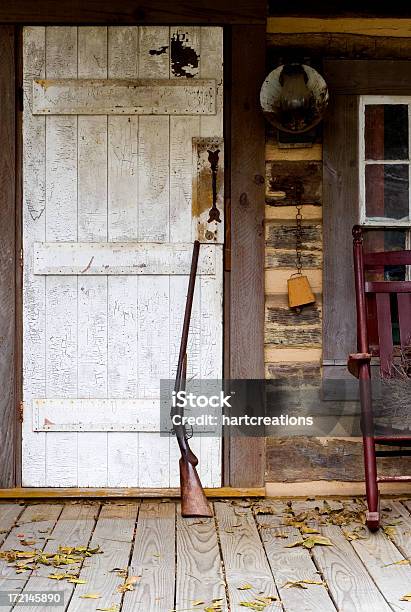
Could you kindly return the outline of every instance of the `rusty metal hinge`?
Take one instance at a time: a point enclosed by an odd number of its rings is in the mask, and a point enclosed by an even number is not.
[[[18,419],[20,423],[22,423],[24,419],[24,402],[22,401],[20,401],[17,407]]]

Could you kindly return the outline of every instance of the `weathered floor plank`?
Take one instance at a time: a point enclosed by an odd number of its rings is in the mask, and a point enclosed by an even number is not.
[[[229,503],[215,502],[215,509],[227,584],[231,612],[242,612],[241,602],[252,602],[259,596],[269,596],[278,597],[278,592],[258,532],[251,509],[247,507],[234,506]],[[280,602],[274,602],[270,609],[283,610]],[[244,590],[240,588],[249,583],[253,588]]]
[[[286,526],[278,526],[278,518],[273,515],[257,515],[257,521],[259,525],[261,538],[264,545],[271,568],[278,587],[282,603],[286,612],[293,612],[299,610],[303,610],[307,612],[335,612],[335,607],[324,584],[304,584],[304,588],[293,587],[289,584],[304,580],[322,583],[322,579],[307,549],[300,547],[288,548],[286,547],[302,539],[299,530],[294,527]]]
[[[211,605],[212,599],[221,599],[222,609],[227,610],[224,579],[222,569],[215,522],[214,518],[193,519],[181,518],[180,506],[177,511],[177,565],[176,588],[176,609],[190,608],[195,601],[204,601],[205,605]]]
[[[121,603],[122,595],[117,589],[126,580],[111,570],[115,568],[128,569],[139,505],[139,503],[103,504],[90,544],[90,548],[100,547],[103,553],[94,555],[90,558],[89,563],[83,565],[80,574],[80,579],[86,580],[85,584],[76,585],[68,610],[70,612],[87,612],[98,607],[105,608]],[[97,594],[96,599],[85,598],[84,595]],[[91,602],[99,605],[91,606]]]
[[[409,510],[400,501],[390,500],[385,500],[381,505],[381,510],[382,518],[381,523],[383,527],[394,527],[390,531],[390,537],[405,558],[411,560],[411,516]]]
[[[144,611],[157,612],[170,612],[174,607],[175,571],[175,518],[176,508],[174,502],[153,502],[145,501],[141,506],[138,520],[135,543],[131,562],[130,573],[141,577],[134,591],[125,592],[123,601],[122,612]]]
[[[350,543],[344,536],[340,527],[333,525],[319,527],[320,533],[331,540],[333,546],[314,546],[313,551],[313,557],[324,577],[332,597],[336,604],[339,611],[344,612],[377,612],[387,612],[391,609],[378,589],[373,580],[360,560]]]
[[[99,505],[68,504],[64,508],[56,524],[44,549],[46,553],[58,551],[59,546],[87,546],[95,525],[95,521],[99,511]],[[22,592],[39,591],[64,591],[65,610],[67,608],[74,588],[74,584],[50,579],[49,575],[53,573],[64,573],[68,571],[73,574],[80,569],[80,565],[56,568],[48,566],[40,566],[30,577]],[[13,610],[32,612],[43,612],[44,608],[41,604],[37,606],[16,606]],[[62,612],[62,606],[47,606],[48,612]]]
[[[10,504],[0,504],[0,545],[4,542],[9,532],[12,528],[20,515],[24,512],[24,506],[17,504],[12,503]]]
[[[63,509],[63,505],[45,504],[39,504],[37,505],[27,506],[19,518],[18,523],[13,527],[0,548],[1,551],[12,550],[29,551],[35,547],[42,550],[46,544],[46,536],[51,532]],[[21,591],[29,579],[31,574],[30,570],[24,573],[17,574],[14,568],[8,566],[5,560],[0,559],[0,591],[4,591],[12,589]],[[21,542],[26,540],[29,541],[34,541],[35,545],[27,547]],[[10,608],[5,607],[3,612],[7,612]]]
[[[372,533],[367,529],[363,530],[361,539],[353,540],[351,544],[377,586],[387,601],[394,610],[401,609],[406,609],[407,604],[400,601],[402,596],[411,591],[411,566],[407,564],[403,566],[404,557],[388,535],[393,536],[398,534],[398,525],[391,526],[391,530],[387,530],[387,534],[381,529],[377,533]],[[401,519],[385,519],[386,526],[388,527],[388,523],[401,521]]]

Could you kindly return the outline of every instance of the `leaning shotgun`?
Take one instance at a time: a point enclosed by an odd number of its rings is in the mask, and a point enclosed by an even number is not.
[[[174,425],[173,429],[179,445],[181,456],[179,461],[181,496],[181,512],[183,517],[211,517],[212,514],[199,478],[196,468],[199,461],[189,447],[188,436],[185,425]],[[199,241],[194,241],[190,275],[185,310],[174,391],[177,392],[185,390],[188,338],[197,269],[200,245]],[[176,413],[181,414],[182,408],[173,408],[171,412],[172,418]]]

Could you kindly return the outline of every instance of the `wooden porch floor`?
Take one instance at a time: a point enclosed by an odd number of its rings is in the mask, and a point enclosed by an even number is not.
[[[0,509],[0,591],[12,590],[24,593],[43,591],[64,591],[64,606],[22,605],[3,606],[0,610],[67,611],[74,612],[95,610],[161,612],[196,610],[207,611],[273,610],[291,612],[312,611],[377,612],[411,610],[411,602],[401,600],[411,589],[411,499],[386,499],[381,502],[384,530],[371,535],[364,526],[364,505],[362,499],[258,500],[241,499],[214,501],[214,519],[182,519],[175,501],[115,501],[104,503],[89,501],[61,503],[2,503]],[[33,558],[15,557],[13,550],[30,552],[36,550],[49,554],[39,559],[33,570]],[[308,538],[314,538],[311,549],[300,544]],[[61,564],[74,558],[77,562],[70,565]],[[328,539],[315,543],[319,535],[311,530]],[[59,560],[50,554],[59,551],[61,546]],[[86,555],[81,547],[88,547],[92,551]],[[80,547],[76,552],[63,547]],[[16,562],[24,566],[19,571]]]

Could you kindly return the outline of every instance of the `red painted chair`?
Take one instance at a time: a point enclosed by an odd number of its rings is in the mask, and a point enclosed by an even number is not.
[[[377,456],[390,456],[411,455],[409,450],[376,450],[375,444],[398,446],[411,445],[411,436],[374,435],[373,422],[373,405],[371,391],[371,357],[379,357],[381,378],[391,378],[393,374],[393,361],[397,352],[411,344],[411,281],[389,281],[385,280],[367,281],[366,274],[375,272],[381,273],[385,266],[400,266],[411,265],[411,250],[365,253],[363,249],[363,234],[360,226],[354,226],[353,231],[353,242],[357,321],[357,353],[349,355],[348,368],[351,374],[358,378],[360,383],[361,421],[363,438],[366,490],[368,510],[366,519],[368,527],[372,530],[378,530],[380,522],[378,482],[411,481],[411,476],[377,476]],[[391,310],[393,303],[398,305],[399,347],[394,346]]]

